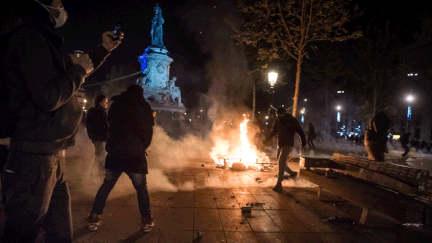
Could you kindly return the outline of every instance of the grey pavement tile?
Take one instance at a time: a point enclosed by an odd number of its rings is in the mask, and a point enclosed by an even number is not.
[[[335,210],[335,207],[331,205],[333,204],[326,203],[317,199],[316,194],[314,197],[299,195],[295,195],[294,198],[302,203],[305,207],[309,207],[314,210]]]
[[[230,189],[224,188],[214,188],[214,193],[217,198],[228,197],[229,197],[234,195]]]
[[[289,240],[293,243],[319,243],[321,242],[319,238],[313,234],[311,233],[285,233],[285,234]]]
[[[351,241],[344,237],[343,234],[331,233],[315,233],[316,237],[320,239],[321,242],[326,243],[347,243],[351,242]]]
[[[216,196],[217,200],[216,198],[217,207],[219,208],[234,209],[234,208],[238,209],[240,208],[238,203],[234,195],[229,196],[222,196],[222,195],[219,197]]]
[[[255,233],[255,235],[260,243],[292,243],[284,233]]]
[[[173,207],[194,207],[194,193],[193,191],[189,192],[183,191],[179,191],[181,192],[176,192],[173,197],[173,200],[170,206]]]
[[[279,193],[272,191],[270,192],[269,190],[269,195],[270,195],[277,201],[284,206],[285,209],[290,210],[313,210],[309,207],[306,206],[308,205],[304,205],[303,202],[302,202],[298,200],[292,195],[285,192]]]
[[[252,194],[236,194],[235,197],[240,208],[244,206],[247,206],[247,204],[257,203],[258,202]],[[263,209],[262,206],[253,206],[253,209]]]
[[[162,233],[159,243],[191,243],[193,240],[193,231],[188,231],[180,230],[182,231],[172,230],[164,230]]]
[[[150,193],[150,202],[152,206],[170,206],[172,202],[174,196],[174,192],[154,192]]]
[[[256,237],[252,232],[225,232],[225,236],[227,241],[227,243],[259,243],[259,242]]]
[[[224,231],[252,231],[252,230],[245,216],[242,214],[240,209],[218,209],[219,213],[222,223]]]
[[[267,213],[283,232],[309,232],[312,231],[305,226],[296,218],[289,212],[285,210],[266,210]]]
[[[217,202],[214,196],[215,195],[195,195],[195,199],[194,207],[197,208],[217,208]]]
[[[217,209],[199,208],[195,208],[194,211],[194,230],[208,230],[219,231],[223,231],[223,230],[218,210]]]
[[[331,233],[336,233],[340,231],[338,227],[335,227],[335,225],[331,225],[327,223],[324,223],[320,217],[318,216],[316,212],[303,210],[299,211],[297,210],[294,210],[290,211],[294,216],[296,218],[304,225],[309,229],[314,232]]]
[[[74,242],[85,242],[89,240],[96,232],[92,232],[88,230],[88,224],[85,219],[88,215],[92,209],[92,205],[72,204],[71,208],[72,210],[72,214],[74,234]],[[119,210],[120,206],[113,206],[107,205],[104,210],[102,217],[101,227],[102,229],[115,212]]]
[[[250,215],[246,217],[251,227],[254,232],[282,232],[279,228],[273,221],[267,213],[263,210],[253,210]]]
[[[164,229],[173,230],[193,230],[193,213],[194,209],[192,208],[170,208],[167,214],[166,224],[164,228]]]
[[[256,194],[268,194],[267,190],[264,188],[260,186],[245,186],[246,188],[250,193],[255,195]]]
[[[133,242],[158,242],[160,235],[161,231],[155,227],[151,232],[147,233],[142,232],[141,228],[142,226],[141,222],[141,218],[138,207],[132,206],[122,206],[107,222],[104,227],[101,227],[94,236],[90,239],[89,243],[96,242],[131,242],[133,239]]]
[[[358,243],[379,243],[381,242],[375,239],[371,236],[367,234],[343,234],[341,235],[346,238],[351,241],[349,242]]]
[[[235,194],[251,194],[247,189],[245,186],[239,186],[237,187],[231,188],[232,193]]]
[[[195,189],[195,195],[198,196],[214,196],[215,194],[214,195],[214,190],[211,188],[197,188],[199,189]]]
[[[270,195],[256,194],[254,194],[255,199],[260,203],[264,203],[261,205],[263,209],[285,209],[285,207],[277,201]]]
[[[202,235],[200,237],[199,235],[199,231],[194,231],[194,241],[192,242],[207,243],[225,243],[226,241],[224,232],[214,231],[202,231]]]
[[[249,173],[245,174],[240,174],[236,177],[245,185],[257,185],[257,183],[254,178],[252,178],[249,174]]]

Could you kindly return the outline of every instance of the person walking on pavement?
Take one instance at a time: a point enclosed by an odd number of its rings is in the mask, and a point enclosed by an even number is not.
[[[367,127],[364,140],[365,147],[368,154],[369,160],[380,161],[384,162],[385,160],[386,145],[387,141],[388,130],[391,126],[393,121],[397,115],[397,110],[393,107],[389,106],[382,111],[378,112],[370,121]]]
[[[90,108],[87,115],[86,124],[87,133],[95,148],[95,160],[99,167],[103,169],[103,165],[105,158],[105,144],[107,140],[108,136],[108,123],[107,118],[108,98],[104,95],[98,95],[95,100],[95,107]]]
[[[310,123],[308,125],[308,129],[307,136],[308,134],[307,143],[308,144],[310,148],[315,149],[315,147],[313,141],[313,140],[316,136],[315,130],[314,126]]]
[[[404,133],[401,138],[401,144],[405,151],[404,152],[402,155],[402,157],[405,157],[408,153],[410,149],[408,145],[409,143],[409,136],[412,134],[409,132],[405,133]]]
[[[86,77],[102,63],[105,59],[121,42],[112,40],[112,32],[102,33],[102,44],[88,54],[72,54],[68,55],[64,47],[64,39],[55,30],[65,23],[68,15],[61,0],[16,0],[7,2],[14,3],[14,8],[23,21],[9,33],[7,45],[1,47],[3,54],[0,67],[3,78],[7,85],[10,110],[17,111],[18,118],[10,138],[9,153],[2,177],[2,183],[5,200],[4,207],[6,218],[2,242],[35,242],[41,227],[45,230],[45,242],[72,242],[73,237],[70,194],[61,166],[59,152],[73,145],[83,112],[76,95]]]
[[[304,149],[304,146],[306,146],[306,142],[305,135],[297,119],[292,116],[293,115],[288,114],[284,108],[279,108],[276,112],[277,119],[274,124],[271,133],[267,136],[266,141],[268,141],[277,134],[278,144],[277,154],[277,158],[279,167],[278,180],[276,185],[272,190],[279,192],[283,190],[282,186],[283,176],[285,171],[289,174],[291,178],[295,178],[297,176],[297,172],[292,171],[287,165],[287,160],[293,148],[294,144],[294,134],[297,133],[301,140],[301,149]]]
[[[152,109],[143,96],[144,91],[142,87],[138,85],[130,85],[127,90],[119,95],[112,98],[113,102],[108,112],[109,136],[106,146],[107,155],[105,166],[105,179],[98,191],[94,201],[93,207],[87,219],[89,230],[92,231],[97,230],[100,224],[102,214],[108,197],[120,176],[124,171],[129,176],[137,193],[140,213],[142,217],[142,231],[149,232],[153,227],[155,222],[150,210],[150,200],[147,187],[146,176],[148,169],[146,157],[146,151],[151,143],[153,135],[154,118]]]

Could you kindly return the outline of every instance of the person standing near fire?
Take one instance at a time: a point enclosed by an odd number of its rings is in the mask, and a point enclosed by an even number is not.
[[[108,136],[108,127],[107,114],[108,102],[109,104],[108,98],[104,95],[98,95],[95,100],[95,107],[90,108],[87,115],[86,124],[87,133],[95,148],[95,161],[102,170],[103,166],[103,163],[105,159],[105,144],[107,140]]]
[[[316,136],[315,130],[314,126],[310,123],[308,124],[308,128],[309,128],[307,133],[308,137],[307,139],[307,143],[311,149],[315,149],[315,147],[313,141],[313,140]]]
[[[397,113],[396,108],[389,106],[384,109],[376,114],[370,121],[367,127],[365,134],[364,142],[366,150],[367,151],[369,160],[380,161],[385,162],[385,153],[387,149],[386,142],[387,144],[387,137],[389,128],[392,126],[392,121],[396,119]]]
[[[278,180],[276,185],[272,190],[279,192],[283,190],[282,186],[283,176],[285,171],[289,174],[291,178],[295,178],[297,176],[297,172],[292,171],[287,165],[287,160],[293,148],[294,144],[294,134],[297,133],[301,140],[301,149],[304,150],[306,143],[305,135],[298,120],[291,115],[287,113],[284,108],[279,108],[276,112],[277,119],[274,124],[271,133],[267,136],[266,141],[270,140],[273,137],[277,134],[278,142],[277,157],[279,168]]]

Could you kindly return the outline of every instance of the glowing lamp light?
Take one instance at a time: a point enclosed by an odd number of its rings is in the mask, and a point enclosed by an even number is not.
[[[278,74],[279,73],[273,72],[269,72],[268,75],[268,80],[270,84],[271,87],[272,85],[272,88],[275,84],[277,80]]]
[[[268,119],[270,117],[266,116],[265,119]]]
[[[409,95],[406,97],[406,101],[410,103],[414,101],[414,96],[413,95]]]
[[[337,110],[341,110],[341,106],[337,106],[336,108]]]
[[[88,100],[84,99],[84,103],[87,103],[87,101]]]

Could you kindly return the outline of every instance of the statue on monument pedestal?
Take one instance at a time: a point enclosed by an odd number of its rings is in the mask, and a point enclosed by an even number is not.
[[[155,15],[152,21],[151,38],[152,42],[152,46],[159,46],[164,47],[163,40],[163,31],[162,24],[164,24],[164,20],[162,16],[162,12],[161,8],[157,4],[155,8],[154,7],[155,13]]]

